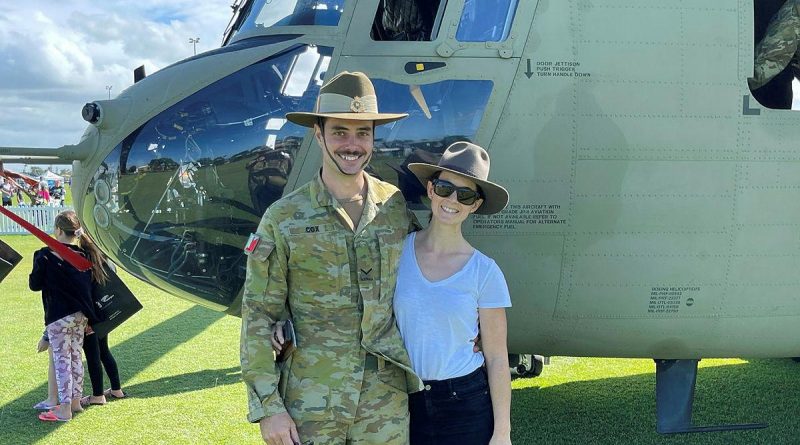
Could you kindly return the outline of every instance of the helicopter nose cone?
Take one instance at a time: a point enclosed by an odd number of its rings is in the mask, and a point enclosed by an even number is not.
[[[166,109],[158,108],[148,117],[134,116],[140,110],[133,106],[128,120],[145,123],[135,128],[123,129],[126,100],[135,101],[138,87],[159,78],[155,74],[134,85],[121,100],[96,101],[84,107],[86,116],[97,121],[92,126],[123,134],[122,140],[102,160],[87,185],[81,206],[86,226],[105,252],[132,274],[178,296],[219,309],[235,311],[236,301],[245,279],[246,263],[243,247],[248,236],[255,231],[266,208],[282,195],[307,130],[285,119],[286,112],[311,110],[333,49],[316,46],[297,46],[256,62],[199,89]],[[173,75],[182,80],[188,75],[175,69]],[[160,74],[161,81],[168,83],[167,72]]]

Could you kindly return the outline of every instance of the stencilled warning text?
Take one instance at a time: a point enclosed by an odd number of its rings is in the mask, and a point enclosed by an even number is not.
[[[581,68],[581,63],[576,61],[537,61],[535,67],[535,72],[538,77],[575,77],[579,78],[584,77],[590,77],[591,73],[584,72]]]
[[[561,215],[561,204],[518,204],[516,205],[510,205],[501,212],[493,215],[475,215],[473,222],[473,229],[493,230],[504,229],[516,229],[520,226],[539,225],[554,225],[565,224],[566,220]]]
[[[651,288],[648,309],[648,314],[677,314],[685,303],[686,307],[691,307],[694,303],[694,298],[690,296],[700,291],[700,287],[680,286],[656,286]]]

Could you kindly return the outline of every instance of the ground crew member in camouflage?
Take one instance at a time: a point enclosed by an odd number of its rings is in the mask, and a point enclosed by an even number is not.
[[[270,206],[244,250],[248,253],[247,274],[242,305],[241,366],[249,397],[249,421],[259,422],[264,440],[270,444],[404,444],[408,443],[408,418],[407,393],[420,390],[423,384],[412,371],[392,310],[398,260],[406,234],[412,226],[401,192],[393,186],[363,172],[372,155],[374,126],[400,119],[407,115],[379,113],[374,88],[365,74],[344,72],[321,87],[314,113],[288,113],[287,120],[315,129],[315,136],[324,154],[319,176]],[[286,314],[294,323],[296,349],[284,362],[276,365],[270,341],[273,325]]]
[[[755,49],[754,76],[749,81],[750,88],[754,90],[759,88],[767,83],[774,77],[784,70],[789,63],[798,64],[797,53],[800,48],[800,0],[788,0],[775,15],[770,22],[764,38],[757,44]]]

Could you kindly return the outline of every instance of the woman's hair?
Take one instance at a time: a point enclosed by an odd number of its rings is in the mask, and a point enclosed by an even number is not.
[[[66,210],[59,213],[55,218],[54,225],[65,233],[70,238],[78,236],[80,247],[88,253],[92,266],[92,277],[94,281],[100,284],[105,284],[108,278],[107,274],[104,268],[104,256],[83,228],[76,214],[73,210]]]

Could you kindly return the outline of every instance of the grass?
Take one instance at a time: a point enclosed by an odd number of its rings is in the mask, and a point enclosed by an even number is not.
[[[110,345],[119,364],[124,387],[133,397],[89,409],[67,424],[45,424],[37,420],[31,406],[45,397],[46,355],[34,353],[42,328],[41,297],[26,288],[31,254],[42,245],[32,236],[12,236],[2,238],[26,258],[0,286],[0,410],[0,444],[49,444],[68,443],[97,444],[230,444],[259,443],[257,427],[245,421],[246,403],[238,366],[239,320],[172,297],[123,273],[123,277],[144,305],[144,309],[110,335]],[[670,436],[659,436],[655,431],[654,366],[651,360],[605,359],[554,357],[540,378],[513,380],[512,437],[515,444],[690,444],[785,444],[798,442],[797,414],[800,410],[800,367],[788,359],[762,360],[703,360],[698,379],[694,417],[697,424],[764,422],[771,424],[766,430]]]

